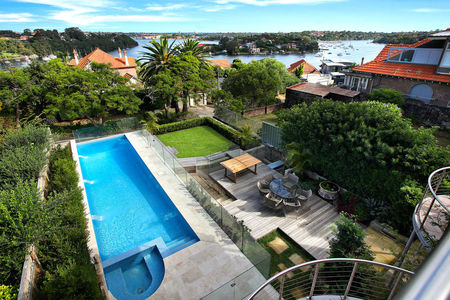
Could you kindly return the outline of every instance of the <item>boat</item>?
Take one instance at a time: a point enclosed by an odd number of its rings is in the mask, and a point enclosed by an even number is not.
[[[338,53],[337,56],[343,56],[343,54],[342,53]]]
[[[332,54],[332,52],[328,52],[328,54]]]
[[[346,52],[345,55],[350,55],[350,53],[348,52]]]

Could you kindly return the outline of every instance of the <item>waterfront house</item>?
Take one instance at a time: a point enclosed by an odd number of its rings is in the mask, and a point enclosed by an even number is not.
[[[119,57],[114,57],[98,48],[85,56],[79,59],[77,53],[74,49],[74,58],[68,63],[69,65],[84,69],[89,69],[89,64],[92,62],[107,64],[110,64],[110,68],[126,78],[130,79],[130,82],[134,83],[138,82],[136,69],[137,67],[134,57],[128,57],[126,50],[123,51],[124,55],[122,58],[122,52],[119,47]]]
[[[373,89],[384,88],[392,88],[399,91],[404,94],[406,98],[418,100],[424,103],[444,107],[450,107],[450,28],[444,31],[434,34],[427,38],[410,45],[400,44],[387,44],[374,60],[356,67],[346,72],[345,85],[352,89],[366,93],[370,93]]]

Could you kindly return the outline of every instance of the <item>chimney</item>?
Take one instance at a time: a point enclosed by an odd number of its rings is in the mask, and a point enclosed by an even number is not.
[[[118,50],[119,58],[122,58],[122,52],[119,46]]]
[[[361,62],[361,64],[359,65],[363,65],[364,61],[364,57],[362,57]]]
[[[73,52],[76,66],[77,65],[79,64],[78,56],[76,51],[74,48]]]
[[[125,49],[124,51],[125,65],[128,66],[129,65],[128,61],[127,52]]]

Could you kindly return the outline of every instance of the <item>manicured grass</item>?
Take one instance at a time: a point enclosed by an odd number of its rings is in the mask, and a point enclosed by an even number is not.
[[[267,113],[269,114],[261,114],[263,115],[248,117],[254,120],[261,121],[261,122],[263,121],[277,126],[278,120],[276,115],[272,113]]]
[[[191,128],[168,133],[157,136],[165,145],[174,147],[180,153],[175,156],[181,158],[203,156],[222,151],[226,151],[233,143],[210,127],[208,126],[200,126]]]
[[[270,276],[282,271],[278,266],[280,264],[284,264],[287,268],[291,267],[295,265],[289,258],[292,254],[297,254],[302,257],[306,261],[310,261],[315,259],[282,232],[276,229],[275,231],[265,236],[257,241],[270,253],[271,257]],[[285,250],[280,254],[278,254],[267,244],[272,241],[277,237],[284,241],[289,247],[289,248]]]

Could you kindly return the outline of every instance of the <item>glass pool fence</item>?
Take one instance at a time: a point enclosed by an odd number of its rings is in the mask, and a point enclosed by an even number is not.
[[[142,131],[148,142],[163,160],[173,171],[184,184],[190,192],[208,213],[211,217],[224,231],[243,253],[254,265],[264,277],[268,278],[270,266],[270,255],[250,234],[247,228],[233,216],[228,213],[219,202],[208,193],[181,165],[173,154],[167,150],[165,146],[159,139],[152,135],[147,130]]]

